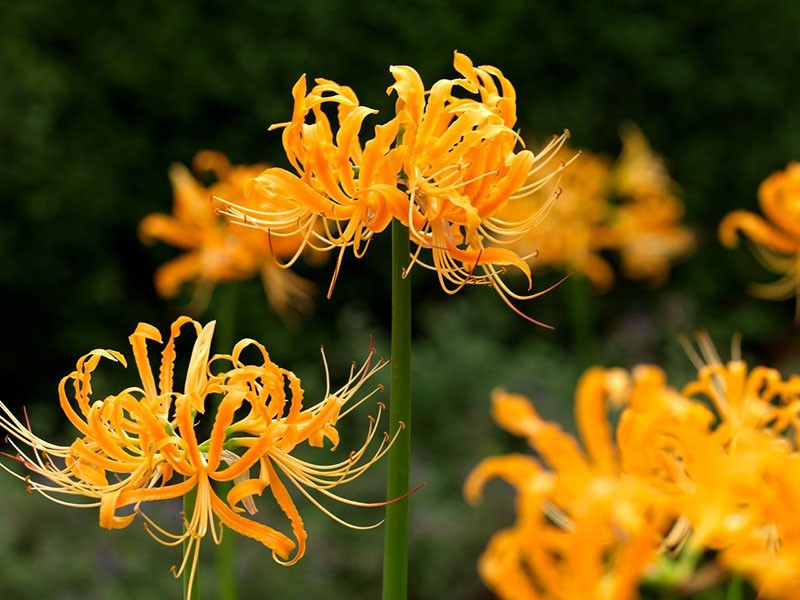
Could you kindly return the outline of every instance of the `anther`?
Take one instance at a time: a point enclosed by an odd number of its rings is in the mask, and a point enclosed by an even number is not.
[[[379,401],[378,400],[377,405],[384,410],[386,410],[387,407],[386,406],[383,402]],[[378,387],[382,390],[383,388],[382,384]]]

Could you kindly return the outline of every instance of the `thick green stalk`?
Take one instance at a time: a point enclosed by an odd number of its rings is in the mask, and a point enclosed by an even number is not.
[[[586,277],[574,271],[571,276],[565,283],[568,289],[567,300],[567,307],[570,323],[573,345],[573,355],[580,364],[581,368],[589,367],[595,355],[595,342],[593,332],[593,316],[590,283]]]
[[[184,600],[199,600],[199,566],[194,575],[194,579],[192,583],[191,565],[187,564],[184,569],[183,574],[183,596]],[[194,512],[196,500],[196,488],[195,488],[183,495],[183,510],[184,518],[189,520]],[[188,537],[183,543],[183,547],[184,555],[189,549],[189,545],[192,540]],[[191,594],[188,592],[191,584]]]
[[[733,575],[728,584],[726,596],[726,600],[743,600],[744,596],[744,580],[739,575]]]
[[[399,497],[408,492],[409,484],[411,399],[410,394],[411,370],[411,298],[410,279],[402,277],[409,260],[410,246],[408,229],[395,220],[392,225],[392,294],[391,367],[390,424],[393,433],[397,427],[403,427],[389,452],[387,495],[389,500]],[[407,596],[408,562],[408,498],[388,504],[386,509],[383,578],[383,600],[405,600]]]
[[[238,285],[234,282],[217,288],[217,305],[216,344],[217,352],[224,353],[230,353],[235,343],[237,293]],[[217,597],[221,600],[238,600],[238,588],[236,575],[235,554],[236,541],[234,533],[230,529],[225,529],[221,542],[216,548]],[[216,491],[223,499],[233,485],[226,482],[216,485]]]

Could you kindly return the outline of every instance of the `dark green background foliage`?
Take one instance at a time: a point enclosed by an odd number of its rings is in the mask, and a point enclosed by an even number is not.
[[[501,485],[491,485],[483,507],[467,507],[459,495],[464,476],[481,457],[524,447],[496,428],[488,416],[488,394],[497,385],[532,395],[543,414],[569,423],[574,382],[586,363],[629,366],[644,361],[660,362],[680,385],[691,371],[676,342],[679,332],[707,327],[724,350],[734,330],[743,332],[749,357],[788,370],[798,368],[798,330],[791,327],[793,302],[768,303],[746,296],[746,282],[770,279],[745,249],[726,251],[716,241],[715,226],[731,208],[755,209],[758,182],[800,155],[799,2],[640,2],[495,0],[491,2],[321,2],[67,2],[30,0],[5,4],[0,21],[0,193],[2,200],[0,284],[4,304],[0,356],[1,400],[18,410],[25,403],[42,430],[60,430],[55,387],[81,354],[95,347],[126,348],[126,338],[140,320],[163,327],[182,311],[188,296],[167,304],[153,294],[152,271],[177,252],[167,247],[142,247],[134,229],[145,213],[170,210],[169,164],[189,161],[197,149],[220,149],[237,162],[268,162],[284,167],[279,135],[265,128],[291,115],[290,88],[302,72],[353,86],[364,104],[391,112],[389,64],[410,64],[429,83],[452,74],[452,50],[464,51],[478,63],[498,65],[517,86],[522,134],[532,141],[569,127],[575,145],[614,156],[619,152],[618,128],[625,120],[637,123],[666,160],[687,204],[687,220],[698,236],[698,250],[675,269],[667,287],[657,291],[623,280],[607,295],[595,296],[571,282],[523,309],[557,327],[555,332],[532,327],[509,312],[488,289],[467,290],[453,299],[441,293],[434,278],[420,270],[414,273],[415,314],[414,481],[428,483],[413,499],[412,598],[486,598],[473,566],[491,532],[512,520],[513,495]],[[97,529],[94,511],[76,514],[25,494],[9,477],[0,485],[0,596],[18,598],[179,597],[166,567],[178,554],[151,543],[139,528],[110,533]],[[263,340],[279,363],[296,371],[317,395],[322,388],[318,344],[326,345],[336,380],[344,378],[349,360],[365,355],[371,334],[384,352],[388,346],[388,237],[381,237],[363,261],[347,260],[332,300],[319,299],[314,317],[288,328],[266,308],[258,281],[237,286],[236,336]],[[382,532],[358,533],[341,528],[304,505],[311,540],[308,555],[296,568],[274,566],[267,552],[246,540],[238,544],[243,597],[325,598],[377,598]],[[570,292],[589,293],[594,335],[577,349],[565,305]],[[97,386],[111,390],[135,377],[114,365],[104,365]],[[382,495],[382,469],[349,494],[374,500]],[[219,308],[219,289],[202,319],[230,320]],[[325,290],[331,268],[303,268]],[[352,441],[358,438],[366,409],[345,429]],[[362,524],[380,518],[378,513],[342,511]],[[214,597],[211,563],[201,575],[207,597]],[[538,278],[542,287],[556,280],[555,272]]]

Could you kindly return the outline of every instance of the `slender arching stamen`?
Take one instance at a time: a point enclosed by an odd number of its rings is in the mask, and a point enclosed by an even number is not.
[[[398,428],[391,439],[384,432],[384,438],[368,462],[356,467],[351,466],[360,461],[371,441],[377,428],[375,423],[372,428],[369,438],[356,453],[352,453],[347,461],[343,461],[338,469],[331,469],[307,463],[285,454],[276,455],[273,459],[279,462],[287,469],[291,468],[292,473],[300,482],[316,489],[329,489],[354,480],[385,455],[393,444],[403,427]],[[337,479],[330,481],[336,475]]]
[[[508,297],[506,291],[503,287],[502,282],[498,275],[493,281],[500,284],[493,286],[500,297],[507,306],[514,312],[529,322],[547,329],[555,329],[552,325],[547,324],[537,320],[524,313],[515,306]],[[561,284],[569,276],[568,274],[565,278],[543,291],[536,294],[539,295],[546,293],[554,287]]]
[[[292,472],[288,471],[282,471],[284,474],[303,495],[328,517],[340,524],[351,529],[358,530],[367,530],[374,529],[380,526],[384,522],[382,520],[372,525],[366,526],[360,526],[348,522],[339,517],[326,508],[307,491],[295,478]]]
[[[308,476],[315,481],[331,487],[339,485],[344,477],[353,473],[361,474],[369,465],[365,466],[361,465],[353,468],[361,459],[370,445],[377,429],[377,420],[370,417],[370,425],[365,441],[358,450],[350,453],[348,459],[331,465],[316,465],[296,458],[287,453],[277,451],[273,454],[274,460],[279,460],[286,465],[292,465],[295,471]],[[383,440],[376,451],[378,455],[388,440]],[[334,477],[338,478],[333,482],[327,481]]]
[[[383,385],[380,385],[370,392],[355,403],[349,405],[344,411],[340,412],[339,417],[341,418],[345,416],[360,406],[366,401],[378,393],[384,391]]]
[[[327,298],[330,299],[332,296],[333,291],[341,266],[343,259],[346,246],[341,246],[339,253],[336,260],[334,272],[331,281],[327,294]]]
[[[404,279],[408,277],[414,265],[418,262],[418,258],[422,249],[422,245],[417,244],[415,251],[411,254],[408,266],[404,269],[402,275]]]
[[[76,508],[95,508],[100,507],[101,503],[100,502],[88,503],[78,503],[68,502],[51,495],[38,487],[34,484],[32,484],[31,489],[35,491],[52,502],[64,506]]]

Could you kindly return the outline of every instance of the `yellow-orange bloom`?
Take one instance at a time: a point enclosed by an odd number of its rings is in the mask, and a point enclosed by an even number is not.
[[[218,194],[245,203],[244,188],[246,182],[267,167],[260,165],[232,166],[225,156],[217,152],[201,151],[194,158],[194,170],[199,174],[212,174],[216,180],[207,186],[182,165],[174,164],[169,173],[173,188],[174,202],[172,215],[154,213],[146,216],[139,225],[139,236],[147,243],[162,241],[187,252],[159,267],[155,274],[156,291],[164,298],[175,297],[186,282],[195,283],[195,304],[202,308],[216,283],[244,280],[257,275],[261,276],[269,304],[280,314],[285,316],[291,307],[303,313],[312,307],[313,284],[291,272],[281,269],[276,262],[293,256],[301,250],[302,240],[298,236],[281,238],[270,244],[261,231],[240,227],[230,227],[216,213],[223,206],[212,197]]]
[[[775,172],[762,182],[758,191],[758,199],[764,218],[751,212],[739,210],[729,213],[720,224],[718,233],[722,243],[730,248],[738,244],[737,233],[741,233],[753,242],[756,256],[768,270],[783,276],[772,284],[753,284],[750,288],[753,294],[766,299],[781,300],[796,297],[795,323],[800,323],[800,163],[793,162],[783,171]]]
[[[669,178],[661,158],[654,153],[639,129],[631,124],[622,131],[623,150],[616,164],[612,165],[603,157],[584,151],[561,176],[555,186],[546,186],[523,196],[520,200],[508,204],[499,216],[511,220],[552,207],[544,220],[513,244],[513,249],[526,257],[533,268],[549,266],[577,271],[589,279],[598,291],[606,291],[614,284],[615,276],[610,264],[601,254],[604,249],[619,252],[624,275],[633,279],[641,279],[655,285],[663,284],[675,259],[689,251],[694,242],[692,233],[680,223],[684,207],[675,194],[676,184]],[[556,160],[566,161],[574,151],[562,149]]]
[[[475,502],[488,478],[500,477],[517,489],[516,522],[493,536],[479,562],[479,572],[486,585],[505,600],[550,599],[636,598],[640,581],[680,583],[689,587],[704,585],[699,570],[696,580],[690,567],[713,550],[720,578],[732,572],[750,578],[764,598],[796,598],[800,560],[800,456],[797,433],[800,429],[800,376],[784,379],[776,370],[761,366],[750,369],[739,357],[723,364],[707,337],[699,337],[700,354],[690,347],[688,352],[698,368],[697,378],[680,390],[670,387],[661,368],[640,364],[630,373],[593,367],[581,377],[576,394],[576,420],[584,448],[557,425],[543,421],[524,397],[498,392],[493,397],[494,420],[511,433],[526,438],[541,460],[519,454],[487,458],[471,473],[465,485],[465,496]],[[615,429],[609,422],[608,405],[624,406]]]
[[[800,407],[800,381],[795,377],[785,381],[777,370],[760,366],[750,369],[739,357],[723,364],[707,337],[699,338],[702,357],[690,349],[699,375],[680,392],[665,387],[663,372],[654,367],[637,367],[637,384],[618,428],[618,438],[625,467],[665,494],[677,520],[665,538],[664,547],[699,557],[708,549],[718,552],[718,562],[727,570],[749,577],[766,598],[795,598],[798,579],[796,567],[800,564],[797,515],[800,508],[796,479],[800,462],[796,437]]]
[[[442,287],[448,293],[455,293],[467,284],[492,285],[502,299],[513,308],[510,299],[528,299],[537,295],[522,296],[510,290],[500,277],[508,265],[525,273],[530,285],[530,270],[524,259],[512,249],[499,247],[527,234],[542,218],[549,206],[522,216],[516,221],[499,218],[497,212],[509,203],[542,186],[559,173],[571,158],[561,161],[553,160],[568,136],[567,132],[555,138],[537,155],[528,150],[515,150],[521,140],[514,128],[516,121],[516,95],[513,87],[498,68],[490,66],[475,67],[468,57],[456,51],[453,65],[463,78],[438,81],[427,91],[415,69],[399,65],[390,69],[396,81],[387,91],[397,93],[396,116],[401,131],[391,155],[408,195],[406,214],[399,213],[395,216],[409,228],[411,241],[418,246],[410,265],[418,263],[436,272]],[[419,257],[422,249],[432,251],[432,263],[423,263]],[[456,92],[476,95],[480,98],[461,97]]]
[[[321,250],[339,249],[339,258],[331,286],[335,281],[345,248],[352,248],[355,256],[362,256],[373,235],[382,231],[395,219],[408,227],[410,239],[417,247],[410,258],[409,268],[417,263],[435,271],[445,292],[454,293],[467,284],[493,285],[504,301],[536,297],[516,294],[499,278],[507,266],[517,267],[530,279],[530,270],[523,258],[508,248],[497,247],[526,233],[539,221],[547,208],[513,222],[498,218],[497,211],[510,202],[551,180],[565,165],[553,159],[567,137],[566,132],[549,143],[539,154],[515,149],[521,138],[514,130],[516,119],[516,95],[512,85],[495,66],[475,67],[467,56],[456,52],[453,63],[461,78],[439,80],[427,91],[418,73],[409,66],[393,66],[390,70],[396,81],[386,92],[397,94],[395,117],[374,129],[374,136],[362,145],[359,136],[364,119],[375,111],[360,105],[352,89],[321,78],[309,92],[303,76],[293,88],[294,108],[292,120],[272,127],[283,127],[283,146],[296,174],[278,168],[268,169],[252,180],[246,192],[250,205],[226,200],[224,213],[235,222],[265,229],[271,237],[300,235],[306,244]],[[335,135],[324,109],[326,103],[336,107],[338,123]],[[431,262],[424,262],[419,253],[424,250],[433,253]]]
[[[505,219],[516,220],[552,206],[544,219],[527,235],[517,240],[512,247],[521,255],[528,257],[529,264],[536,269],[547,267],[571,269],[588,278],[597,290],[605,291],[613,285],[615,277],[611,266],[600,254],[602,247],[597,235],[598,230],[606,221],[612,209],[607,198],[611,173],[609,164],[601,157],[582,150],[580,155],[569,168],[563,171],[557,185],[560,191],[556,194],[549,186],[528,194],[507,206],[500,214]],[[555,159],[564,163],[577,153],[565,147],[561,149]]]
[[[335,274],[339,271],[344,250],[350,247],[359,258],[365,253],[373,234],[383,231],[392,220],[391,203],[403,202],[403,194],[396,188],[397,176],[385,158],[397,134],[397,123],[391,123],[375,127],[375,136],[362,146],[359,137],[364,119],[377,111],[360,105],[352,88],[319,78],[309,92],[304,74],[292,89],[295,104],[291,122],[272,125],[270,129],[283,128],[282,140],[285,152],[297,175],[279,167],[267,169],[250,180],[245,189],[246,204],[236,197],[219,196],[218,201],[226,206],[221,212],[233,222],[266,230],[271,239],[302,239],[298,253],[285,264],[290,267],[305,245],[321,251],[340,249]],[[324,110],[326,103],[335,106],[339,126],[334,137],[330,121]],[[306,123],[310,114],[314,123]]]
[[[493,477],[503,478],[517,489],[517,519],[514,525],[493,537],[479,562],[479,573],[486,584],[503,599],[522,600],[543,598],[563,600],[594,599],[621,600],[637,597],[638,583],[647,567],[654,561],[661,542],[661,533],[668,522],[669,508],[661,494],[624,470],[607,419],[607,404],[623,402],[627,399],[628,377],[623,371],[592,368],[581,378],[576,394],[576,414],[585,449],[556,425],[543,421],[524,397],[500,392],[493,395],[493,413],[496,421],[511,433],[525,437],[549,469],[531,457],[519,455],[489,458],[478,465],[465,484],[465,494],[470,501],[476,501],[486,480]]]
[[[386,452],[392,441],[384,434],[373,451],[367,453],[377,433],[381,409],[371,421],[363,444],[342,461],[320,466],[291,455],[300,444],[338,446],[337,421],[371,395],[349,405],[369,377],[386,363],[372,360],[372,353],[360,369],[354,366],[347,383],[312,406],[304,406],[304,393],[297,375],[273,363],[263,345],[248,339],[238,342],[229,355],[209,355],[215,323],[204,326],[183,316],[171,326],[169,339],[161,354],[158,382],[149,361],[147,343],[163,341],[157,328],[141,323],[129,338],[141,383],[98,401],[92,398],[92,374],[103,357],[126,365],[124,355],[110,350],[95,350],[78,361],[76,370],[63,379],[58,389],[61,408],[79,435],[71,445],[61,446],[39,438],[0,402],[0,423],[18,454],[14,457],[34,475],[21,475],[3,465],[4,469],[28,484],[29,489],[65,506],[98,507],[101,527],[125,528],[141,513],[153,538],[169,546],[189,541],[178,574],[186,568],[196,569],[200,543],[209,532],[217,544],[225,527],[263,543],[281,564],[294,564],[305,553],[306,531],[298,511],[284,483],[288,482],[332,518],[353,528],[326,509],[312,493],[358,506],[383,506],[354,501],[335,495],[331,490],[358,477]],[[183,532],[167,532],[139,510],[142,503],[180,497],[192,490],[197,491],[194,513],[186,515]],[[289,522],[292,536],[247,516],[257,513],[255,498],[268,489]],[[175,342],[185,325],[197,333],[183,386],[174,380]],[[205,412],[214,413],[209,438],[200,442],[194,422]],[[224,499],[218,495],[213,482],[234,482]],[[258,358],[255,362],[244,361],[245,352]]]

